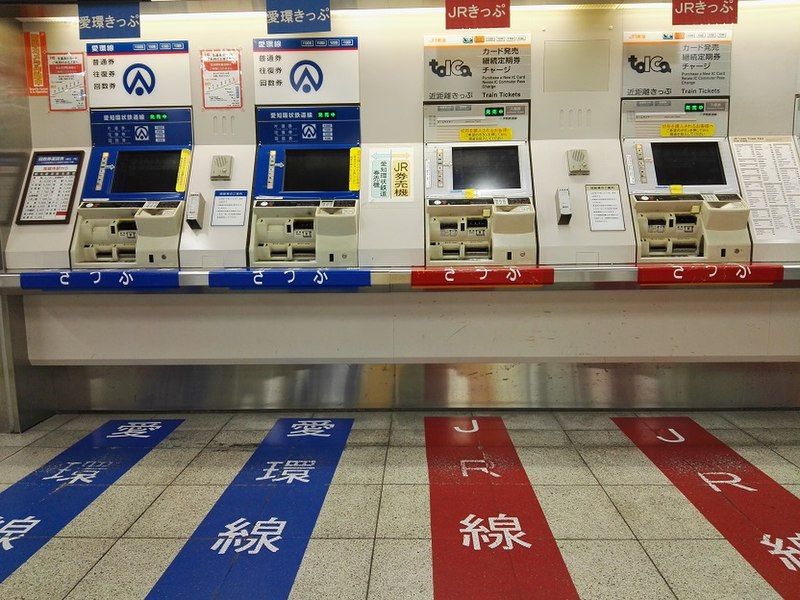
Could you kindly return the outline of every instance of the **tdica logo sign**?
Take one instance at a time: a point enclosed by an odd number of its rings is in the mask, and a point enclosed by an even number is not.
[[[672,70],[670,64],[661,56],[646,56],[640,61],[637,56],[631,55],[628,59],[628,63],[633,70],[639,73],[655,72],[658,73],[670,73]]]
[[[132,95],[143,96],[145,93],[150,94],[154,91],[156,83],[156,78],[152,69],[148,66],[142,63],[135,63],[128,67],[124,73],[123,78],[123,86],[127,93]]]
[[[470,67],[461,60],[446,60],[440,63],[435,59],[433,59],[428,63],[431,69],[434,74],[441,78],[454,76],[467,77],[472,77],[472,73]]]
[[[290,73],[290,83],[295,91],[306,93],[310,93],[313,91],[319,91],[322,87],[324,78],[322,69],[318,64],[310,60],[302,60],[295,64]]]

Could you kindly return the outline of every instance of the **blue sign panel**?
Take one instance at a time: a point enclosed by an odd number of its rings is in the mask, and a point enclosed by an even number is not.
[[[40,272],[28,272],[20,274],[20,284],[22,289],[54,290],[69,291],[96,290],[163,290],[179,288],[179,274],[178,270],[154,269],[152,270],[133,270],[125,271],[115,270]]]
[[[0,493],[0,583],[9,576],[108,488],[172,432],[183,421],[179,420],[115,420],[108,422],[17,483]]]
[[[148,599],[219,599],[261,596],[276,600],[288,598],[306,548],[353,423],[353,419],[280,419],[191,537],[150,593]]]
[[[209,276],[209,287],[218,287],[240,289],[318,289],[367,287],[371,285],[371,274],[369,270],[349,269],[288,269],[282,270],[232,270],[210,271]]]
[[[268,34],[274,34],[316,32],[326,32],[331,30],[330,0],[266,0]]]
[[[192,132],[191,108],[153,108],[149,109],[96,109],[91,111],[90,121],[93,148],[89,160],[82,196],[82,200],[101,199],[115,201],[144,200],[151,201],[184,200],[186,187],[182,185],[188,175],[190,155],[185,155],[181,152],[191,150],[193,141]],[[127,184],[114,183],[117,178],[126,180]],[[144,85],[133,81],[132,85]]]
[[[140,38],[140,7],[138,2],[79,2],[78,9],[79,39],[105,39]]]
[[[98,56],[116,54],[136,54],[140,53],[144,54],[151,53],[163,54],[168,53],[188,53],[189,46],[187,40],[178,40],[174,41],[123,42],[108,43],[101,44],[91,43],[86,45],[87,55],[92,56],[96,55]]]
[[[356,146],[360,144],[360,108],[356,106],[290,106],[258,107],[256,113],[257,139],[259,145],[289,145]]]

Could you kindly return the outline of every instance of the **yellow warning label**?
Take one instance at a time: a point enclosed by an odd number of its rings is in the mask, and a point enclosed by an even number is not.
[[[513,132],[511,128],[493,127],[485,127],[481,128],[464,128],[460,130],[459,135],[460,142],[469,142],[478,141],[482,142],[493,141],[509,141],[513,139]]]
[[[476,196],[476,190],[472,188],[470,188],[464,190],[464,197],[467,199],[474,199]]]
[[[349,179],[349,191],[360,191],[361,160],[361,149],[358,147],[352,147],[350,150]]]
[[[662,123],[660,127],[660,137],[709,137],[714,135],[715,131],[715,123]]]
[[[181,152],[176,184],[175,188],[177,192],[185,192],[187,188],[191,159],[191,150],[183,149]]]
[[[671,185],[669,186],[670,192],[670,194],[675,195],[682,195],[683,193],[683,185],[675,184],[676,185]]]
[[[391,156],[392,160],[391,173],[391,198],[410,198],[411,158],[409,154],[392,152]]]

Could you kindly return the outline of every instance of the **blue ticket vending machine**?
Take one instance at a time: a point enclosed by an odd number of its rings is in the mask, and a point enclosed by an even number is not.
[[[249,246],[250,267],[281,266],[357,266],[358,222],[358,206],[360,182],[360,110],[358,106],[331,106],[258,107],[256,111],[258,145],[257,149]]]
[[[190,108],[154,108],[150,109],[100,109],[90,111],[92,148],[71,246],[72,268],[178,268],[178,254],[187,184],[191,162],[192,124]]]

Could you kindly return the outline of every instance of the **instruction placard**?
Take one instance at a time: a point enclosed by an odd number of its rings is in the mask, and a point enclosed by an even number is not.
[[[371,152],[369,159],[370,171],[370,201],[378,202],[401,201],[411,201],[413,174],[413,149],[409,147],[398,147],[387,149],[381,149]]]
[[[46,36],[45,32],[24,32],[25,60],[26,72],[27,92],[29,96],[44,96],[48,95],[47,77],[45,63],[45,56],[47,52]]]
[[[242,93],[241,52],[237,49],[201,50],[201,61],[204,109],[231,109],[243,107]]]
[[[615,183],[607,185],[586,185],[586,194],[591,231],[624,231],[625,227],[620,189]]]
[[[244,226],[248,204],[248,192],[245,190],[216,190],[214,194],[211,226]]]
[[[527,100],[531,98],[531,34],[500,34],[496,35],[468,35],[426,36],[424,51],[424,72],[425,100],[431,102],[448,101],[499,100]]]
[[[624,32],[623,57],[623,97],[637,98],[658,97],[696,97],[725,96],[730,95],[731,51],[732,32],[728,30],[694,30],[669,32]]]
[[[47,68],[49,84],[49,106],[51,111],[82,111],[87,109],[86,92],[86,76],[83,53],[47,53]]]
[[[253,39],[254,62],[255,100],[256,105],[296,104],[354,104],[359,102],[359,65],[357,37],[321,37],[297,38],[281,37],[281,38]]]
[[[774,243],[800,245],[800,158],[792,136],[755,136],[751,137],[732,137],[731,142],[735,162],[744,197],[751,208],[750,227],[754,244],[754,260],[781,260],[781,257],[756,256],[763,244]]]
[[[36,152],[32,159],[25,190],[17,218],[17,224],[68,223],[70,218],[70,211],[77,186],[77,181],[83,157],[83,152]]]

